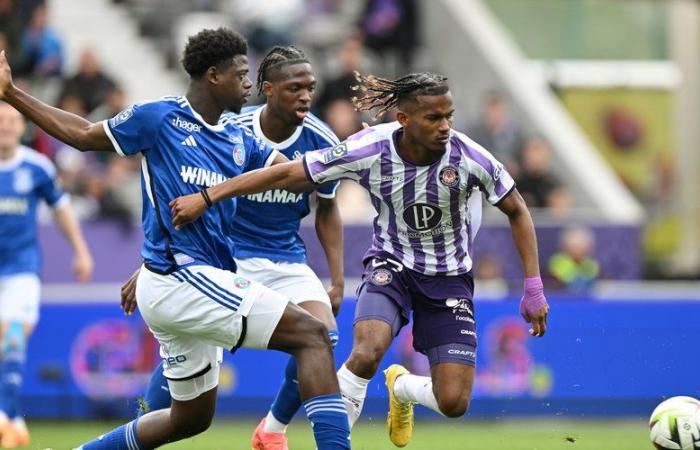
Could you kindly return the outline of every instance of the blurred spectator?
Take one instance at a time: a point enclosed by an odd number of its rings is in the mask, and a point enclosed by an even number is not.
[[[45,4],[39,4],[32,12],[29,25],[22,37],[21,47],[24,60],[24,65],[21,74],[43,78],[58,77],[62,76],[64,59],[63,54],[63,45],[59,36],[48,24],[47,9]]]
[[[246,35],[249,47],[255,54],[262,54],[275,45],[288,45],[293,43],[292,34],[299,21],[303,17],[305,10],[303,0],[237,0],[236,5],[236,20],[246,24]]]
[[[81,55],[78,71],[77,73],[65,81],[60,98],[67,96],[74,96],[81,99],[85,111],[89,114],[105,101],[110,91],[116,88],[115,82],[108,76],[102,72],[98,59],[93,50],[87,47]]]
[[[96,122],[112,118],[128,107],[126,94],[122,88],[115,86],[108,91],[103,103],[90,113],[88,117],[91,121]]]
[[[469,128],[467,133],[469,137],[484,147],[506,166],[508,170],[513,176],[517,176],[518,170],[516,158],[526,141],[520,126],[513,118],[508,104],[503,96],[499,93],[491,92],[485,97],[484,109],[480,121]]]
[[[500,293],[505,294],[509,291],[507,283],[503,277],[501,260],[495,255],[487,253],[474,258],[474,276],[478,283],[477,283],[480,290],[488,291],[492,293]]]
[[[352,103],[346,99],[337,99],[328,105],[326,112],[326,121],[331,128],[341,141],[362,129],[362,125],[359,114],[355,109]]]
[[[358,94],[350,88],[357,83],[353,72],[360,70],[363,57],[363,49],[361,40],[356,36],[351,35],[344,40],[338,55],[341,73],[333,78],[328,79],[323,81],[323,88],[316,102],[316,109],[325,121],[330,120],[326,111],[329,104],[338,99],[348,100]]]
[[[401,66],[397,72],[406,73],[411,71],[415,50],[419,41],[419,31],[418,8],[416,0],[367,0],[359,22],[359,29],[362,35],[365,46],[377,52],[382,59],[386,61],[387,51],[397,52]]]
[[[570,291],[580,292],[590,289],[594,284],[599,274],[599,266],[596,260],[592,258],[594,242],[594,236],[590,230],[583,228],[570,228],[563,231],[560,240],[560,251],[551,257],[548,265],[550,273],[560,287]]]
[[[545,141],[540,138],[533,138],[528,141],[521,154],[521,167],[516,179],[518,189],[528,206],[538,208],[552,208],[555,213],[563,213],[568,211],[571,203],[570,197],[557,177],[551,173],[550,161],[551,153],[549,148]]]

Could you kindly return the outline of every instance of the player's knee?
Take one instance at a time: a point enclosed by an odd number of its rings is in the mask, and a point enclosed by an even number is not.
[[[446,416],[452,418],[457,418],[463,416],[467,411],[469,407],[469,396],[462,394],[438,396],[438,405],[442,413]]]
[[[331,342],[329,337],[328,330],[324,324],[319,320],[310,316],[302,319],[303,323],[301,324],[304,334],[304,341],[307,347],[322,348],[331,349]]]
[[[384,350],[381,346],[370,343],[360,345],[353,349],[350,358],[353,367],[359,368],[364,375],[370,374],[369,378],[375,374],[383,356]]]
[[[180,415],[173,425],[173,427],[183,438],[197,435],[206,431],[212,423],[214,411],[193,410],[185,415]]]

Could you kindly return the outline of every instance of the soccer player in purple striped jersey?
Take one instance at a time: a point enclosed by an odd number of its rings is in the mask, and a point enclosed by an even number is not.
[[[396,106],[398,124],[379,125],[359,132],[334,148],[306,153],[304,159],[243,175],[207,190],[212,202],[274,188],[309,189],[320,183],[341,179],[353,179],[369,192],[375,210],[373,243],[364,260],[366,268],[356,310],[352,353],[338,373],[341,390],[352,423],[359,416],[369,380],[375,373],[388,347],[413,310],[413,348],[429,357],[431,377],[415,376],[399,365],[392,365],[385,372],[390,401],[390,410],[387,424],[392,442],[401,448],[409,443],[413,427],[413,404],[419,403],[445,416],[458,418],[468,410],[474,378],[477,341],[473,301],[472,246],[478,214],[470,210],[470,199],[481,192],[508,217],[525,276],[520,312],[526,322],[531,323],[530,334],[538,338],[545,334],[549,308],[543,290],[538,263],[536,237],[531,217],[511,177],[500,163],[483,148],[463,134],[452,129],[453,103],[445,77],[428,73],[409,75],[394,81],[373,77],[357,77],[365,96],[354,100],[359,111],[377,110],[379,115]],[[200,196],[190,195],[171,202],[175,227],[182,226],[197,218],[207,207]]]

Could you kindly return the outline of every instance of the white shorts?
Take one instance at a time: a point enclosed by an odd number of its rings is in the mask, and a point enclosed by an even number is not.
[[[266,348],[288,302],[282,295],[254,281],[235,273],[207,266],[189,266],[168,275],[160,275],[142,267],[137,282],[136,296],[139,309],[150,329],[159,342],[164,375],[169,381],[172,398],[182,401],[190,400],[218,385],[218,370],[223,357],[222,348],[233,351],[239,347],[262,349]]]
[[[247,258],[245,259],[235,259],[238,269],[237,273],[260,283],[283,294],[293,303],[297,305],[305,301],[319,301],[331,306],[330,299],[325,288],[317,276],[305,263],[275,262],[265,258]]]
[[[0,277],[0,320],[4,322],[19,322],[33,326],[37,323],[39,316],[40,292],[41,290],[39,277],[33,273],[22,273],[18,274]]]

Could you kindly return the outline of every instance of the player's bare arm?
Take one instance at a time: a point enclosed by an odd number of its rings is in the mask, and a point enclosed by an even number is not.
[[[205,190],[206,196],[200,193],[183,196],[173,200],[169,203],[172,213],[172,221],[177,229],[196,220],[207,208],[207,199],[212,204],[237,196],[263,192],[267,190],[282,188],[290,190],[312,190],[317,186],[308,180],[305,173],[302,159],[276,165],[265,169],[249,172],[228,180],[218,185]]]
[[[344,291],[343,262],[343,234],[342,223],[337,203],[335,198],[326,198],[318,197],[318,204],[315,219],[315,226],[319,240],[325,252],[331,278],[331,284],[328,291],[334,315],[338,314],[342,301]]]
[[[42,102],[15,86],[12,80],[11,70],[3,50],[0,54],[0,99],[8,103],[49,134],[61,141],[81,151],[114,151],[113,147],[101,123],[93,123],[78,116],[50,106]]]
[[[64,205],[56,209],[54,212],[55,219],[66,239],[69,243],[74,252],[73,269],[77,280],[83,283],[89,281],[92,275],[94,263],[88,247],[85,241],[79,224],[69,203]]]
[[[540,275],[535,231],[532,219],[525,203],[518,191],[515,189],[498,204],[499,209],[508,217],[510,224],[513,238],[521,259],[526,280],[526,291],[521,304],[521,313],[526,321],[532,324],[530,334],[537,337],[545,335],[549,307],[542,292],[541,284],[531,287],[527,285],[528,280],[539,280]]]

